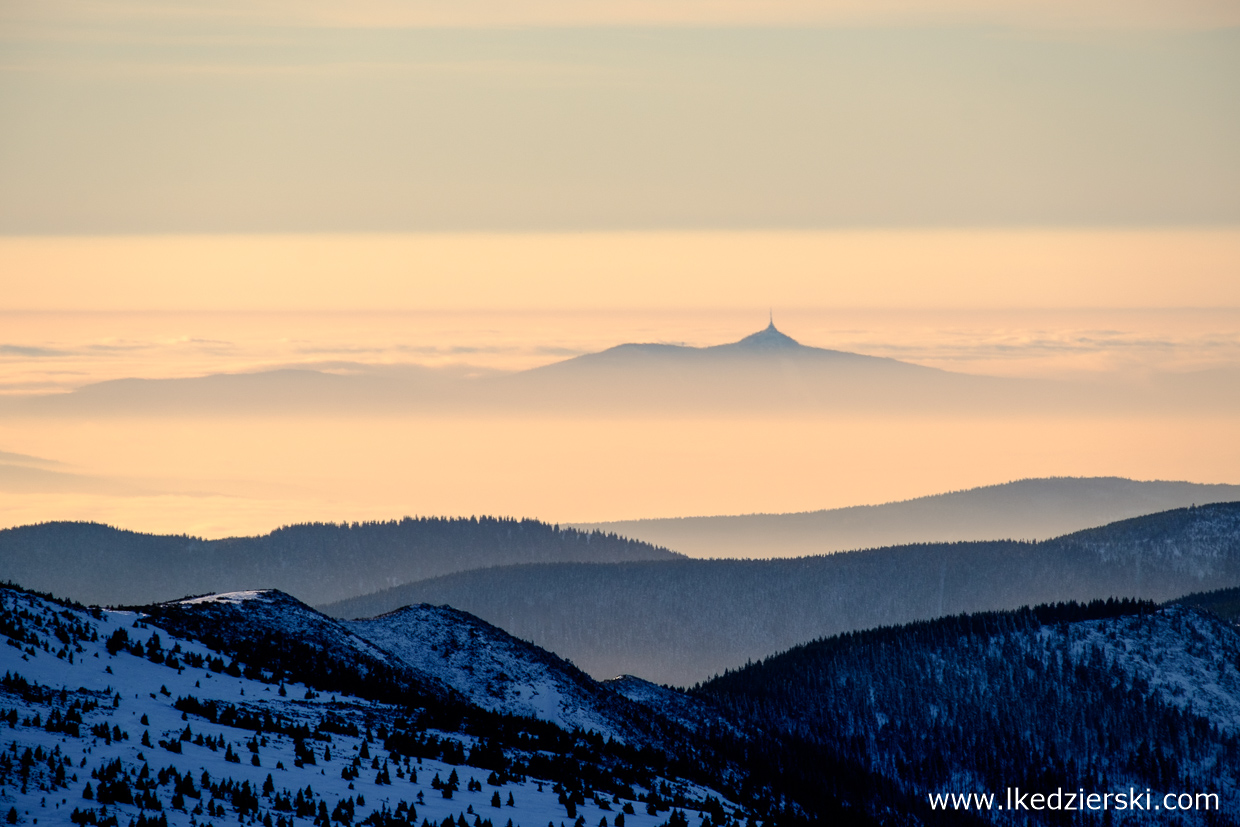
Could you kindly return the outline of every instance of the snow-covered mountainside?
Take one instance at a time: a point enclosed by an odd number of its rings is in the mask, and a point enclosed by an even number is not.
[[[453,695],[452,690],[432,677],[414,674],[400,665],[391,655],[293,597],[276,589],[218,594],[143,607],[153,623],[171,632],[200,640],[247,663],[262,663],[268,668],[307,679],[324,688],[358,694],[389,701],[405,700],[408,696],[442,698]]]
[[[1143,687],[1163,703],[1204,720],[1233,736],[1240,736],[1240,636],[1235,627],[1210,613],[1172,604],[1151,615],[1087,622],[1075,625],[1068,636],[1057,630],[1045,629],[1042,634],[1044,647],[1067,646],[1072,662],[1081,663],[1100,660],[1124,675],[1126,682]]]
[[[1007,788],[1050,793],[1057,789],[1103,793],[1150,790],[1153,804],[1169,793],[1211,796],[1190,812],[1110,813],[1116,824],[1236,825],[1240,802],[1240,630],[1223,619],[1195,608],[1110,600],[958,617],[819,640],[705,683],[701,691],[753,727],[784,734],[787,740],[772,749],[772,761],[788,760],[790,743],[806,744],[810,755],[823,765],[847,765],[850,755],[884,776],[924,808],[933,793],[996,793],[1001,804]],[[991,824],[1110,823],[1100,811],[1057,822],[1060,812],[1043,816],[995,811],[985,815]],[[810,773],[827,791],[839,781]]]
[[[121,827],[257,825],[268,827],[691,827],[805,827],[811,825],[1060,824],[1063,813],[943,810],[930,795],[1075,790],[1113,794],[1131,789],[1214,797],[1196,811],[1077,815],[1070,823],[1240,827],[1240,628],[1197,608],[1112,600],[955,617],[817,640],[682,692],[628,676],[598,684],[560,659],[457,610],[419,606],[369,621],[340,623],[277,591],[214,594],[130,611],[91,609],[0,586],[0,816],[10,824]]]
[[[603,682],[604,686],[636,703],[656,712],[662,717],[695,732],[717,731],[735,735],[739,732],[732,722],[706,697],[662,686],[631,675],[624,675]]]
[[[592,730],[623,742],[644,729],[646,716],[625,698],[608,690],[563,659],[511,635],[467,613],[447,607],[435,607],[423,604],[404,608],[378,618],[342,623],[350,631],[396,658],[428,683],[441,683],[460,693],[467,701],[482,708],[507,714],[536,717],[567,729]]]
[[[671,771],[676,763],[652,750],[638,751],[581,731],[571,732],[535,719],[496,715],[470,706],[449,688],[425,681],[394,703],[372,695],[387,695],[404,674],[389,654],[279,593],[255,592],[221,595],[165,606],[159,614],[88,609],[5,587],[0,594],[0,818],[17,825],[90,824],[99,827],[252,824],[274,827],[420,824],[424,827],[563,824],[647,827],[668,823],[741,824],[750,816],[724,796]],[[246,636],[261,627],[281,631],[264,647],[250,646],[247,659],[234,657]],[[377,693],[325,691],[322,681],[356,681]],[[299,641],[303,648],[267,662],[258,658]],[[212,636],[229,644],[217,649],[196,638]],[[303,658],[316,651],[323,656],[317,670]],[[346,649],[358,667],[346,676]]]

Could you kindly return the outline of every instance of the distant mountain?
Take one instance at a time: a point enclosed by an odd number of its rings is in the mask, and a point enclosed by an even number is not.
[[[1050,400],[1076,395],[1076,390],[1056,383],[978,376],[946,371],[886,358],[807,346],[779,331],[772,322],[767,328],[729,344],[704,347],[664,344],[625,344],[489,381],[508,399],[523,406],[618,411],[632,409],[670,411],[706,411],[901,410],[908,408],[962,410],[1018,404],[1042,408]]]
[[[672,370],[704,366],[719,368],[732,364],[750,363],[761,367],[799,362],[808,365],[850,366],[865,369],[894,371],[904,376],[942,374],[948,372],[883,357],[877,357],[804,345],[777,329],[772,320],[766,328],[732,343],[701,347],[683,345],[627,343],[594,353],[586,354],[523,372],[528,377],[584,371],[616,370],[634,367],[651,367]]]
[[[707,411],[760,412],[909,410],[930,411],[1035,410],[1112,404],[1113,388],[1100,395],[1085,387],[1039,380],[1000,378],[956,373],[890,359],[802,345],[772,325],[729,344],[706,347],[629,343],[532,369],[508,374],[477,369],[343,364],[286,368],[254,372],[160,379],[127,378],[86,385],[68,393],[0,398],[0,416],[248,415],[353,414],[469,411],[587,413]]]
[[[1008,613],[965,616],[815,641],[711,680],[695,693],[716,702],[752,731],[768,733],[754,746],[794,789],[825,795],[874,783],[857,768],[885,777],[892,787],[870,786],[876,799],[907,795],[906,808],[926,817],[937,809],[949,823],[971,811],[993,824],[1237,824],[1240,802],[1240,631],[1208,614],[1189,608],[1116,603],[1041,607]],[[1048,810],[1046,795],[1057,793],[1058,808]],[[1093,794],[1092,811],[1083,795]]]
[[[628,673],[661,683],[688,685],[750,660],[821,636],[966,612],[1014,608],[1039,603],[1114,597],[1137,597],[1162,601],[1197,591],[1240,585],[1240,502],[1176,510],[1127,520],[1041,542],[1002,541],[911,545],[814,557],[770,560],[679,560],[609,564],[556,564],[517,566],[457,573],[322,607],[326,613],[342,617],[370,617],[412,603],[447,604],[468,612],[565,657],[598,678]]]
[[[459,406],[468,400],[472,377],[489,372],[429,368],[412,365],[393,368],[356,364],[340,364],[156,379],[126,378],[87,384],[69,393],[0,398],[0,414],[51,416],[204,415],[295,415],[311,412],[318,414],[368,414]]]
[[[189,537],[142,534],[91,523],[57,522],[0,530],[0,578],[96,604],[143,604],[191,594],[276,587],[311,603],[327,603],[403,583],[472,568],[528,563],[574,561],[611,562],[677,558],[676,553],[600,532],[584,532],[534,521],[484,517],[480,518],[406,518],[400,521],[345,524],[304,524],[285,527],[263,536],[207,540]]]
[[[1240,501],[1240,485],[1204,484],[1168,481],[1139,481],[1112,477],[1090,478],[1059,477],[1018,481],[890,503],[795,513],[653,519],[577,524],[579,529],[611,532],[667,547],[693,557],[791,557],[919,542],[949,542],[997,539],[1040,540],[1141,515],[1208,503]]]

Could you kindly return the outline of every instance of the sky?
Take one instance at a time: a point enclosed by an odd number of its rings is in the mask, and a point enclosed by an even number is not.
[[[0,102],[7,123],[0,155],[0,231],[14,234],[645,230],[857,227],[1235,225],[1240,216],[1240,16],[1230,2],[886,2],[706,2],[645,3],[596,0],[531,3],[339,3],[61,2],[12,1],[0,13]]]
[[[863,419],[717,415],[694,421],[623,417],[319,417],[19,416],[3,402],[123,378],[161,379],[297,367],[345,373],[427,366],[470,377],[524,369],[631,341],[718,345],[775,322],[805,344],[891,357],[950,371],[1121,387],[1175,375],[1233,377],[1240,365],[1240,13],[1234,2],[734,0],[474,2],[200,2],[196,0],[13,0],[0,8],[0,526],[52,519],[96,519],[138,529],[219,535],[264,531],[288,521],[485,513],[579,521],[817,508],[878,502],[1037,475],[1107,475],[1240,483],[1240,422],[1226,410],[943,419],[909,409]]]

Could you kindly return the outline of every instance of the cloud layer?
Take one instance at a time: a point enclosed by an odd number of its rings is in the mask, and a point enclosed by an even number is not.
[[[1226,0],[927,0],[529,0],[517,3],[500,0],[357,0],[348,4],[322,0],[159,0],[70,0],[54,4],[20,2],[11,5],[7,15],[17,19],[85,22],[244,23],[251,25],[302,25],[338,27],[675,26],[834,25],[909,25],[978,23],[1043,27],[1172,28],[1216,27],[1240,24],[1240,9]]]

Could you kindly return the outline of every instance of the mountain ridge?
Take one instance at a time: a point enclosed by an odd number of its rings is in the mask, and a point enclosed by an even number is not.
[[[948,374],[952,372],[886,357],[879,357],[851,352],[805,345],[777,329],[772,320],[767,328],[745,336],[734,342],[703,346],[676,344],[629,342],[523,371],[518,374],[534,375],[541,372],[614,362],[635,355],[647,359],[654,358],[677,359],[686,364],[698,361],[709,361],[716,364],[721,360],[766,360],[768,364],[774,359],[788,359],[813,360],[869,366],[896,367],[929,373]]]
[[[1192,592],[1240,585],[1240,502],[1206,505],[1139,517],[1041,542],[997,541],[906,545],[809,557],[760,560],[681,560],[597,564],[575,563],[516,566],[448,575],[321,607],[329,615],[368,617],[408,603],[450,604],[564,656],[598,678],[629,673],[657,683],[688,685],[753,658],[824,635],[961,613],[1009,609],[1029,604],[1114,597],[1166,601]]]
[[[600,532],[583,532],[538,521],[487,517],[461,518],[406,518],[394,521],[362,523],[311,523],[286,526],[260,536],[204,540],[183,535],[154,535],[116,529],[96,523],[55,522],[0,530],[0,578],[96,604],[145,604],[171,599],[180,595],[250,589],[256,584],[286,591],[309,603],[323,603],[425,576],[500,563],[576,560],[676,558],[674,552]]]
[[[1041,540],[1133,517],[1191,505],[1240,500],[1240,485],[1207,484],[1162,480],[1135,480],[1119,477],[1048,477],[1030,478],[884,503],[807,511],[625,520],[572,524],[579,529],[611,531],[677,550],[692,557],[793,557],[906,543],[1009,539]]]

